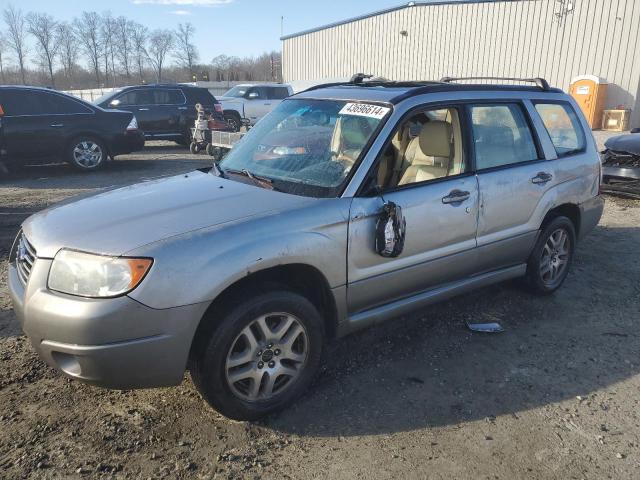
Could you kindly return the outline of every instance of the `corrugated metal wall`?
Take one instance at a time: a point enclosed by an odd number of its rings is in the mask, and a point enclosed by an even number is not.
[[[373,73],[392,79],[437,79],[443,76],[542,76],[552,84],[568,90],[570,79],[577,75],[590,74],[605,78],[610,84],[606,108],[624,105],[633,108],[632,125],[640,126],[640,0],[517,0],[513,1],[480,1],[412,6],[283,39],[283,73],[285,81],[348,77],[357,72]]]

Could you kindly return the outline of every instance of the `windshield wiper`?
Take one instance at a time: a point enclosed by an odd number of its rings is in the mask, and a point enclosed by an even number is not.
[[[238,169],[227,169],[224,171],[228,174],[241,175],[246,177],[250,179],[255,185],[272,190],[277,190],[273,185],[273,181],[266,177],[257,176],[248,170],[246,169],[236,170]]]
[[[212,166],[212,170],[215,175],[222,178],[226,178],[225,177],[224,171],[220,168],[216,162],[213,162]]]

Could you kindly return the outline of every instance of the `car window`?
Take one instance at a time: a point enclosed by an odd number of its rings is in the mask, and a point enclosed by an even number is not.
[[[271,87],[269,88],[270,92],[270,98],[275,99],[284,99],[288,97],[289,95],[288,89],[285,87]]]
[[[150,89],[134,89],[136,90],[131,90],[122,94],[114,99],[118,101],[117,106],[128,106],[149,105],[153,103],[153,98]]]
[[[586,143],[584,132],[574,110],[569,104],[563,103],[536,103],[535,107],[539,114],[550,136],[559,157],[583,150]]]
[[[185,100],[183,95],[181,91],[176,89],[153,89],[153,103],[157,105],[179,105],[184,104]]]
[[[373,137],[390,112],[391,107],[374,104],[356,103],[337,100],[287,99],[279,104],[271,113],[260,120],[234,147],[220,163],[222,170],[240,172],[244,170],[256,175],[269,178],[277,189],[300,195],[319,197],[333,197],[339,193]]]
[[[12,90],[10,94],[6,95],[2,102],[3,109],[6,116],[31,115],[64,114],[69,114],[92,113],[92,110],[85,106],[80,102],[62,95],[51,92],[36,90],[20,89]]]
[[[480,170],[490,168],[520,163],[538,159],[537,151],[533,137],[521,107],[515,104],[503,104],[499,105],[477,105],[471,107],[473,135],[475,150],[476,168]]]
[[[389,142],[378,159],[375,172],[378,186],[384,190],[461,174],[466,171],[459,110],[455,108],[441,108],[420,111],[403,120],[394,131]]]
[[[263,88],[255,87],[251,87],[247,92],[247,98],[249,98],[252,94],[257,93],[258,95],[257,97],[253,97],[250,99],[254,100],[261,99],[265,99],[267,98],[265,92],[264,94]]]

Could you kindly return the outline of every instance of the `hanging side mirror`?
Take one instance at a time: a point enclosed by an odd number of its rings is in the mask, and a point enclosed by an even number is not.
[[[376,225],[375,247],[378,254],[384,257],[398,257],[402,252],[404,247],[406,231],[406,221],[403,215],[401,207],[393,202],[385,202],[379,215]]]

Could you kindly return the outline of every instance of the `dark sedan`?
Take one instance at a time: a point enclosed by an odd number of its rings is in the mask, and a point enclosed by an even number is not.
[[[181,84],[154,84],[119,88],[96,100],[95,104],[105,109],[114,109],[130,111],[136,116],[140,127],[144,132],[147,140],[171,140],[183,145],[188,145],[191,141],[191,130],[197,117],[195,105],[199,104],[216,119],[223,120],[221,105],[209,91],[205,88]]]
[[[121,111],[107,111],[74,97],[52,90],[34,87],[0,86],[0,159],[10,167],[25,164],[44,163],[61,158],[80,170],[88,171],[100,168],[108,158],[142,149],[144,145],[144,134],[139,130],[135,116],[129,112]]]

